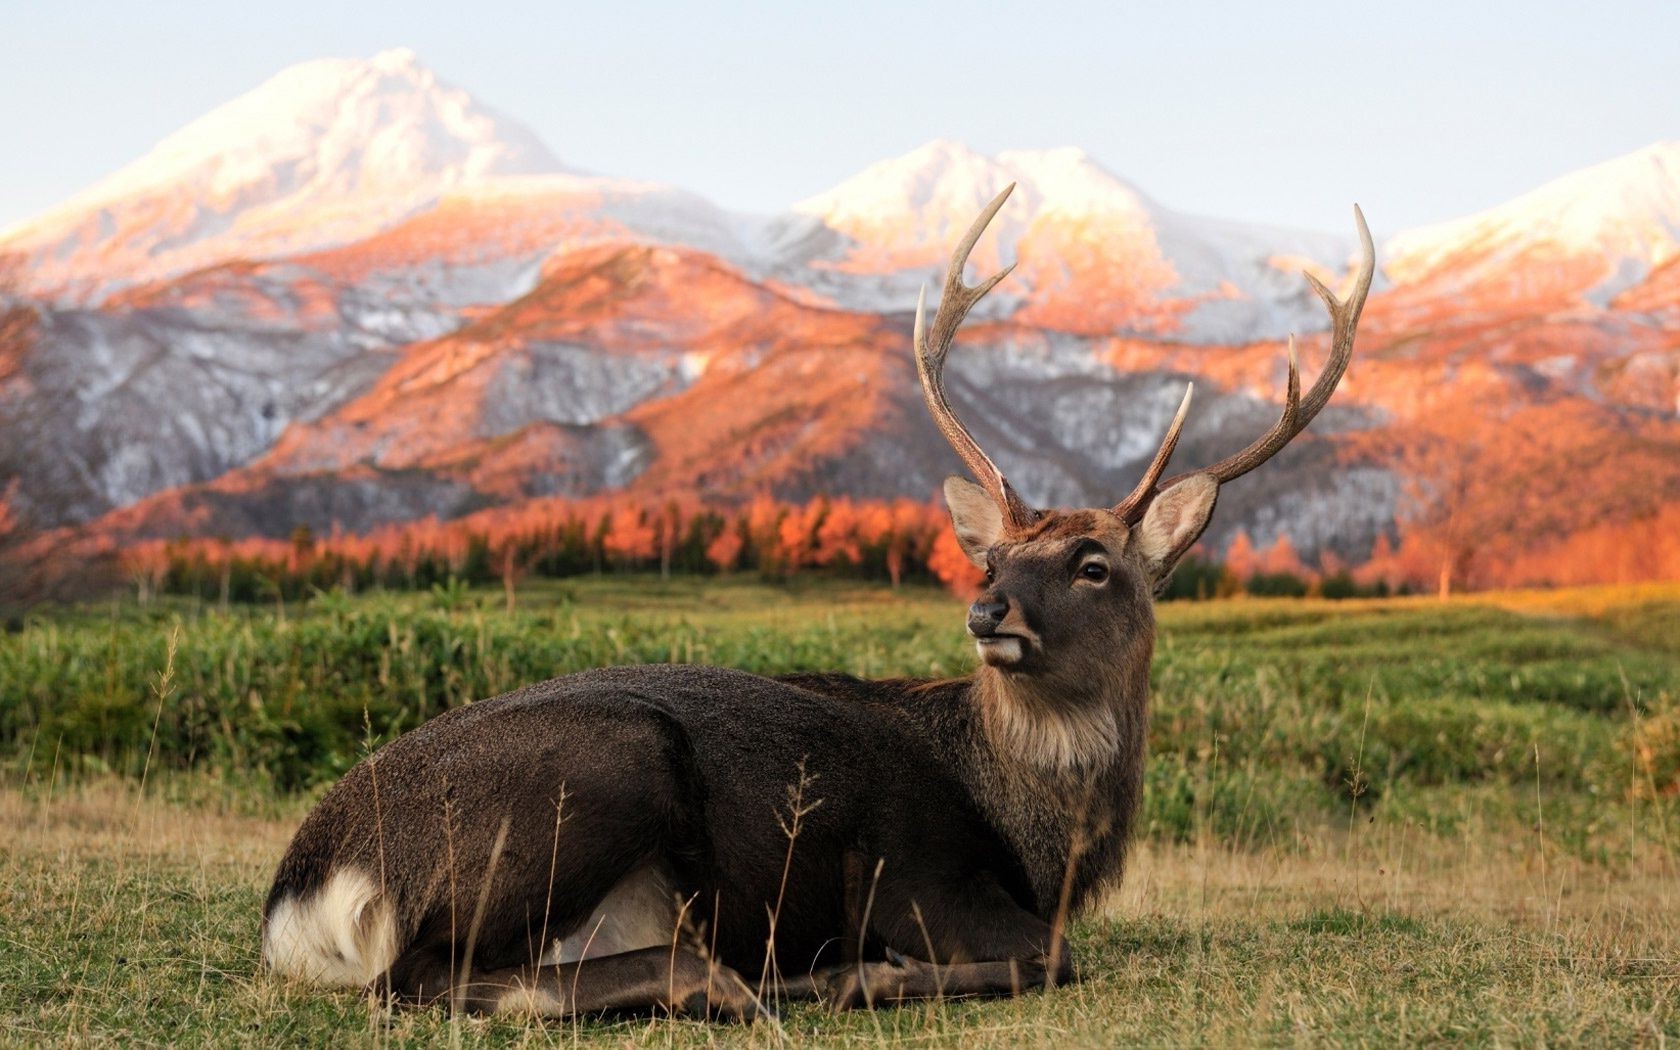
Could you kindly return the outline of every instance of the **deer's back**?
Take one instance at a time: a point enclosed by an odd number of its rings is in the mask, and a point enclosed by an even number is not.
[[[827,678],[819,689],[730,670],[691,666],[649,665],[598,670],[558,678],[446,713],[392,742],[346,774],[307,818],[282,863],[269,902],[307,895],[348,865],[379,881],[395,905],[400,942],[437,935],[445,920],[458,931],[494,857],[497,893],[526,894],[533,904],[501,910],[511,928],[484,932],[480,943],[526,945],[531,931],[517,928],[536,907],[551,917],[543,937],[560,935],[571,916],[586,914],[625,872],[657,860],[718,936],[724,958],[763,953],[767,907],[779,899],[778,942],[790,965],[805,965],[844,932],[847,853],[882,862],[882,878],[932,877],[987,869],[1012,888],[1021,885],[1016,866],[946,763],[961,743],[913,710],[902,685]]]

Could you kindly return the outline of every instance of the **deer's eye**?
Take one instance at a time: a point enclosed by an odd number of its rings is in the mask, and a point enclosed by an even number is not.
[[[1109,577],[1109,571],[1106,565],[1096,561],[1090,561],[1081,566],[1079,573],[1079,577],[1084,580],[1095,583],[1102,583]]]
[[[984,575],[984,579],[987,584],[995,583],[996,574],[995,568],[988,559],[988,563],[985,569]]]

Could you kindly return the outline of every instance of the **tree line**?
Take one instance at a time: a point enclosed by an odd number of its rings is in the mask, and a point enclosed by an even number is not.
[[[318,591],[421,590],[453,584],[502,586],[511,609],[525,579],[616,572],[658,572],[662,577],[746,573],[777,580],[813,572],[899,585],[906,581],[936,582],[961,595],[977,590],[981,576],[955,542],[944,507],[934,503],[819,498],[803,504],[760,498],[738,508],[711,507],[692,500],[542,502],[446,522],[430,518],[355,535],[335,531],[322,535],[301,524],[286,538],[187,538],[137,543],[122,551],[123,569],[143,599],[165,592],[223,602],[297,601]],[[1213,598],[1237,594],[1353,596],[1390,593],[1387,581],[1364,581],[1336,562],[1314,570],[1303,563],[1286,536],[1259,550],[1241,533],[1222,561],[1203,555],[1189,558],[1173,579],[1168,598]]]

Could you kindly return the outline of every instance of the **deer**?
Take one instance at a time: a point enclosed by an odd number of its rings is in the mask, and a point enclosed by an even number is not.
[[[950,407],[943,367],[960,324],[1009,269],[969,286],[963,276],[970,253],[1014,186],[991,200],[953,250],[935,317],[927,324],[924,287],[911,336],[923,397],[937,427],[974,478],[949,477],[942,486],[957,542],[985,579],[965,618],[979,660],[972,674],[944,679],[865,680],[834,672],[763,676],[708,666],[648,665],[581,671],[448,711],[385,744],[350,769],[307,814],[283,855],[262,913],[261,963],[285,979],[359,988],[392,1004],[567,1018],[625,1011],[733,1020],[773,1018],[780,1002],[817,999],[839,1010],[951,997],[1010,996],[1076,980],[1065,927],[1121,877],[1142,788],[1157,596],[1210,522],[1220,486],[1263,465],[1305,429],[1329,401],[1347,367],[1375,264],[1371,235],[1356,205],[1361,261],[1346,300],[1305,274],[1330,314],[1330,355],[1317,381],[1303,397],[1292,336],[1282,416],[1248,447],[1204,469],[1163,478],[1191,405],[1192,383],[1136,487],[1113,507],[1059,510],[1028,506]]]

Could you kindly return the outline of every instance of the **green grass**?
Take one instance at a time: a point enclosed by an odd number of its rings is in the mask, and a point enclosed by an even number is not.
[[[59,610],[0,638],[0,816],[0,1041],[41,1042],[520,1045],[596,1041],[686,1045],[793,1040],[1001,1045],[1474,1042],[1650,1044],[1680,1036],[1680,820],[1680,588],[1503,595],[1453,601],[1247,601],[1162,607],[1143,833],[1125,885],[1073,931],[1082,984],[1046,996],[835,1017],[805,1006],[787,1010],[780,1028],[721,1029],[659,1019],[548,1025],[373,1012],[358,996],[287,987],[256,970],[259,904],[279,853],[312,797],[368,748],[451,706],[584,666],[688,659],[769,672],[833,668],[869,676],[959,674],[972,665],[957,601],[930,589],[887,590],[813,579],[778,588],[751,582],[607,578],[533,583],[510,615],[499,592],[324,597],[303,606],[217,609],[182,603]]]

